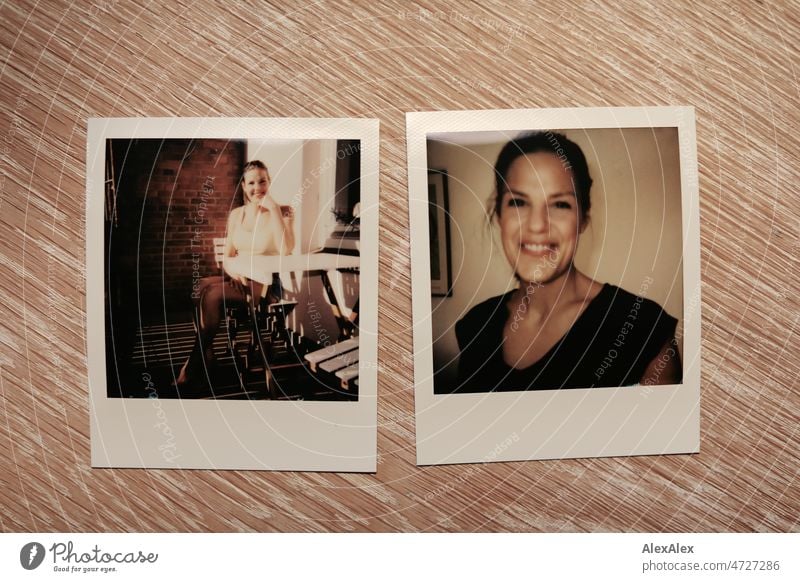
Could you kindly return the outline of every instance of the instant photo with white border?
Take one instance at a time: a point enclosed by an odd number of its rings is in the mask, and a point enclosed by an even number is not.
[[[91,432],[91,465],[95,467],[372,472],[376,471],[378,227],[378,187],[379,121],[372,119],[230,118],[119,118],[111,119],[89,119],[87,143],[87,341]],[[357,283],[349,292],[356,297],[358,335],[366,338],[358,346],[357,398],[349,401],[312,401],[300,399],[211,399],[109,397],[106,368],[108,359],[105,314],[106,299],[104,248],[109,209],[106,185],[106,140],[245,140],[249,143],[320,140],[333,144],[332,157],[337,157],[336,144],[352,140],[360,141],[360,168],[355,168],[360,180],[359,204],[355,210],[359,225],[358,265],[346,272],[356,273]],[[337,222],[336,211],[320,208],[317,220]],[[320,231],[318,223],[303,226],[316,233]],[[307,240],[303,253],[317,252]],[[241,177],[242,167],[238,167],[229,174]],[[319,158],[298,163],[321,163]],[[334,191],[333,176],[327,190]]]
[[[506,110],[408,113],[406,117],[409,185],[417,461],[418,465],[588,457],[690,453],[699,452],[700,370],[700,269],[698,180],[694,110],[690,107],[637,107]],[[455,329],[457,321],[487,298],[513,290],[518,284],[498,236],[484,232],[497,227],[497,216],[492,216],[495,166],[502,144],[536,132],[567,133],[581,137],[583,151],[616,142],[611,151],[584,151],[594,182],[591,193],[617,179],[630,181],[628,199],[608,204],[592,199],[589,217],[598,223],[586,242],[579,241],[576,258],[587,245],[597,245],[588,275],[599,283],[615,284],[640,299],[651,291],[650,262],[666,261],[664,314],[671,310],[678,321],[672,344],[680,355],[682,382],[628,383],[611,387],[547,387],[503,389],[502,381],[484,390],[442,390],[442,378],[453,378],[460,361]],[[652,169],[655,190],[672,192],[675,200],[642,202],[641,169],[634,162],[639,152],[629,150],[637,133],[647,138],[657,164],[673,155],[672,183],[658,167]],[[602,215],[627,203],[625,229],[652,229],[652,239],[638,267],[630,267],[638,249],[607,236],[614,217]],[[458,224],[465,204],[472,207],[472,218],[485,208],[484,223]],[[444,293],[438,280],[432,288],[432,268],[434,273],[452,272],[453,285]],[[430,176],[447,176],[443,200]],[[654,225],[644,219],[647,204],[664,205],[652,212]],[[442,215],[447,214],[449,233],[441,232]],[[657,150],[663,142],[670,144],[673,152]],[[604,167],[594,167],[598,159],[605,159]],[[479,369],[483,362],[471,362],[472,369]]]

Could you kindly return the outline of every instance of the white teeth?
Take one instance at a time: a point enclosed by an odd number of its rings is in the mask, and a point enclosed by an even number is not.
[[[535,244],[524,244],[523,247],[526,250],[534,252],[545,252],[551,250],[551,245]]]

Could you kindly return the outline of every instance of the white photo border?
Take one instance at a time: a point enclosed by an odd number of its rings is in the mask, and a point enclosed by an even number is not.
[[[700,257],[699,196],[694,107],[625,107],[423,112],[406,114],[411,253],[417,465],[613,456],[650,455],[700,452]],[[427,157],[427,134],[490,131],[507,131],[512,135],[521,131],[560,129],[626,128],[635,127],[677,127],[680,157],[683,240],[684,337],[683,380],[681,385],[645,386],[473,394],[434,395],[433,358],[428,230]]]
[[[377,463],[377,366],[378,214],[379,120],[373,119],[251,118],[97,118],[88,120],[87,145],[86,252],[87,340],[92,468],[148,468],[376,472]],[[371,340],[360,342],[359,398],[354,402],[248,401],[108,398],[106,374],[104,304],[104,169],[106,140],[119,138],[314,139],[357,139],[361,141],[360,290],[359,334]],[[166,416],[175,446],[168,460],[158,448],[165,439],[157,427],[156,412]]]

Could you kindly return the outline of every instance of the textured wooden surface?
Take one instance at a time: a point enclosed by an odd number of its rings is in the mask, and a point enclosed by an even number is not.
[[[614,11],[593,2],[565,9],[541,2],[479,4],[368,2],[346,8],[334,2],[218,5],[191,1],[167,8],[124,1],[104,0],[95,4],[9,1],[0,7],[2,124],[0,308],[0,528],[4,531],[398,531],[639,531],[800,531],[800,395],[798,391],[798,241],[800,237],[798,83],[800,8],[796,2],[721,3],[712,7],[658,7],[629,1]],[[379,467],[377,475],[90,469],[84,334],[84,194],[86,118],[93,116],[377,116],[382,122],[380,340]],[[414,449],[404,112],[412,110],[675,104],[696,106],[701,195],[703,344],[702,451],[699,455],[475,465],[415,468]]]

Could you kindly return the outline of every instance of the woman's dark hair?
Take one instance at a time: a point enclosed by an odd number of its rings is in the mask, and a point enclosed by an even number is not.
[[[507,143],[500,152],[495,167],[495,195],[490,217],[499,216],[501,212],[503,195],[507,188],[507,176],[510,166],[518,157],[540,152],[553,154],[561,160],[565,168],[572,172],[574,188],[581,219],[585,220],[589,214],[591,204],[590,193],[592,182],[585,156],[579,146],[562,134],[551,131],[538,131],[523,135]]]
[[[269,171],[267,167],[264,163],[259,160],[253,160],[246,163],[242,171],[242,181],[244,178],[244,174],[248,171],[254,169],[262,169],[266,171],[269,177]]]

